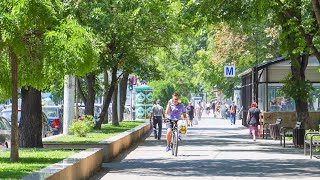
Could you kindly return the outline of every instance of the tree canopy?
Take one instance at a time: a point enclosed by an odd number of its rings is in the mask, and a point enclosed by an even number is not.
[[[98,53],[95,47],[95,40],[89,28],[81,26],[72,16],[72,14],[67,15],[63,13],[66,7],[61,1],[25,0],[21,1],[2,1],[0,5],[1,13],[0,20],[1,24],[0,28],[1,32],[1,57],[0,61],[1,67],[0,85],[3,99],[10,98],[11,87],[8,79],[10,70],[9,65],[8,54],[7,47],[12,46],[19,59],[19,87],[31,86],[40,90],[47,86],[57,76],[63,77],[64,74],[70,74],[83,75],[91,71],[96,68],[97,57]]]

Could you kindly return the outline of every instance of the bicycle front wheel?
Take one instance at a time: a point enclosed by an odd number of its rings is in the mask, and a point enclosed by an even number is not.
[[[173,155],[176,156],[177,156],[178,152],[178,132],[176,131],[173,132],[175,139],[174,137],[173,146]]]
[[[174,151],[175,147],[175,142],[174,144],[176,137],[175,139],[175,135],[174,131],[172,131],[171,136],[171,142],[170,147],[171,145],[171,152],[173,156],[175,151],[175,149]]]

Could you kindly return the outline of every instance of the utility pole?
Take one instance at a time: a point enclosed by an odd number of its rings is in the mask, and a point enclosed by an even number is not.
[[[64,78],[64,98],[63,117],[63,133],[64,135],[68,135],[69,133],[69,127],[75,115],[74,105],[75,101],[75,77],[71,75],[66,75]]]
[[[79,115],[78,98],[78,78],[75,78],[75,104],[76,102],[75,109],[75,118],[77,122]]]

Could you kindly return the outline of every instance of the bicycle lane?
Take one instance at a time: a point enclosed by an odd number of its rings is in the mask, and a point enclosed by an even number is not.
[[[236,125],[230,125],[229,120],[215,119],[212,117],[203,117],[198,126],[194,127],[188,129],[188,133],[179,144],[179,151],[177,157],[172,156],[171,152],[165,152],[165,130],[163,130],[162,141],[155,140],[152,134],[144,141],[140,142],[136,148],[124,155],[114,162],[102,164],[104,169],[95,176],[89,179],[106,179],[104,180],[117,179],[141,180],[148,179],[190,179],[194,180],[199,179],[203,180],[210,179],[218,180],[223,179],[315,179],[319,179],[320,175],[320,160],[316,159],[311,160],[306,156],[303,155],[303,149],[287,148],[283,148],[279,145],[279,141],[259,139],[255,143],[248,135],[248,129],[242,126],[239,119]]]

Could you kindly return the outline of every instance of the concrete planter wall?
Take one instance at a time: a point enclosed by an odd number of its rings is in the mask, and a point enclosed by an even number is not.
[[[24,177],[23,180],[40,180],[44,179],[51,180],[56,180],[63,179],[67,180],[86,179],[90,177],[94,172],[100,169],[103,158],[103,149],[97,148],[91,148],[76,154],[70,157],[41,170],[33,173]]]
[[[99,145],[101,145],[105,146],[104,149],[104,162],[109,162],[122,152],[124,150],[128,148],[134,142],[135,142],[150,131],[150,123],[146,123],[137,127],[122,133],[109,139],[105,141],[100,142]]]
[[[44,148],[67,149],[86,149],[86,150],[76,154],[75,155],[60,162],[52,165],[37,172],[35,172],[23,178],[23,179],[28,180],[46,179],[55,180],[63,179],[66,180],[71,180],[86,179],[92,175],[96,171],[101,167],[102,162],[110,162],[124,150],[131,146],[131,144],[140,139],[146,134],[150,131],[150,123],[146,123],[124,132],[120,134],[97,144],[51,144],[43,142]]]

